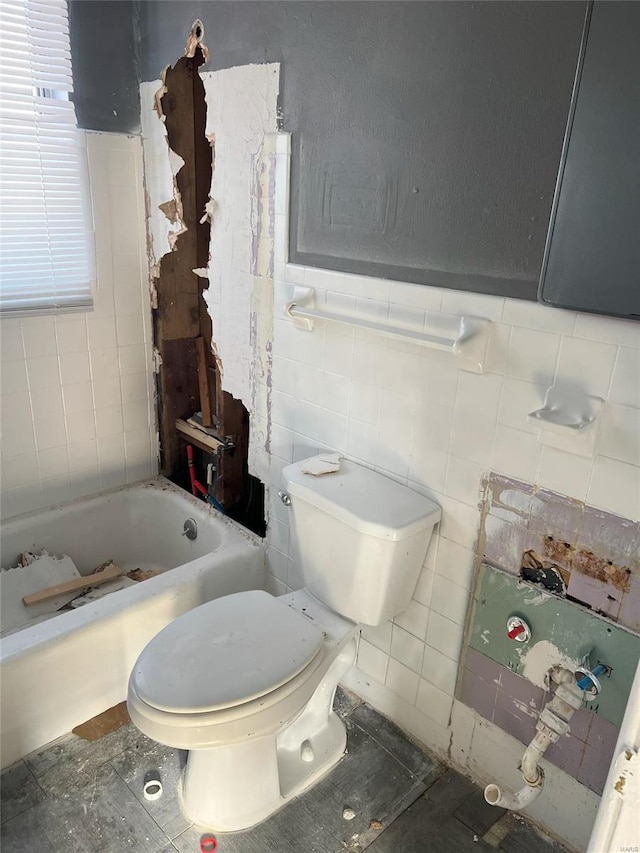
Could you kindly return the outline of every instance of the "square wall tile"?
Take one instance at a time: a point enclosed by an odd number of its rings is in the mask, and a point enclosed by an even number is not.
[[[485,561],[492,565],[514,574],[518,573],[520,568],[522,555],[525,548],[526,529],[520,526],[508,522],[491,514],[485,517],[484,530],[484,545],[483,556]]]
[[[10,489],[30,484],[38,481],[39,476],[38,472],[37,455],[33,452],[13,456],[3,461],[4,475],[3,488]]]
[[[33,415],[34,421],[42,421],[49,417],[62,415],[63,411],[63,398],[61,385],[51,386],[45,389],[40,389],[31,392],[31,408]]]
[[[491,464],[493,469],[510,474],[528,481],[535,481],[541,448],[537,436],[499,424],[495,433]]]
[[[423,655],[425,646],[423,641],[412,634],[399,627],[398,625],[394,625],[392,631],[392,636],[390,653],[393,658],[415,672],[420,673],[422,668]]]
[[[64,475],[68,475],[69,469],[66,444],[40,451],[37,456],[39,473],[42,480]]]
[[[596,456],[588,496],[588,502],[593,505],[635,520],[640,520],[640,468],[626,463],[600,456]]]
[[[471,506],[477,506],[480,499],[481,483],[483,468],[472,461],[449,455],[444,491],[446,495]]]
[[[368,642],[387,654],[391,651],[391,646],[393,623],[389,621],[379,626],[363,626],[361,630],[361,636]]]
[[[425,647],[422,665],[422,678],[434,685],[441,691],[450,696],[454,695],[455,688],[458,670],[458,664],[437,650],[428,645]]]
[[[640,632],[640,578],[637,574],[632,577],[629,591],[624,594],[622,604],[619,613],[619,622],[636,632]]]
[[[419,683],[416,704],[417,708],[428,717],[444,728],[448,727],[450,724],[453,701],[452,694],[443,691],[429,681],[422,678]]]
[[[389,661],[388,655],[365,640],[361,638],[359,644],[357,660],[357,667],[363,672],[381,684],[385,683],[387,669],[387,665]]]
[[[493,714],[493,723],[523,744],[527,744],[533,739],[535,732],[536,719],[537,715],[529,713],[519,708],[503,693],[498,691],[496,695],[496,702]]]
[[[56,318],[55,329],[56,327],[57,349],[58,354],[88,352],[88,343],[86,321],[85,316],[75,318],[65,315],[61,315]]]
[[[429,609],[415,600],[411,600],[405,611],[395,617],[394,623],[424,642],[429,618]]]
[[[24,361],[7,361],[3,359],[0,362],[0,394],[4,397],[27,392],[28,388],[26,366]]]
[[[64,386],[82,382],[89,382],[91,378],[89,356],[87,352],[78,352],[76,353],[64,353],[59,355],[60,372],[62,383]]]
[[[411,705],[415,705],[420,679],[418,674],[409,668],[390,657],[388,664],[385,682],[387,687]]]
[[[608,404],[604,410],[602,422],[597,441],[597,452],[601,455],[640,467],[640,409],[627,406]]]
[[[465,669],[463,672],[459,698],[464,704],[473,709],[479,714],[486,719],[492,721],[496,703],[497,689],[495,685],[480,678],[475,674]]]
[[[94,403],[92,391],[92,386],[90,382],[81,382],[71,385],[65,385],[63,388],[63,396],[65,413],[67,418],[78,413],[93,411]]]
[[[474,569],[475,557],[474,552],[440,536],[439,540],[435,572],[439,575],[443,576],[467,591],[471,589]]]
[[[568,337],[563,337],[557,368],[555,383],[564,383],[570,387],[579,388],[589,395],[607,399],[617,353],[617,349],[615,345]]]
[[[22,319],[22,335],[26,359],[35,359],[50,355],[53,356],[57,354],[57,345],[54,321],[53,317],[30,317]]]
[[[60,386],[61,382],[59,366],[56,354],[35,358],[27,359],[26,365],[29,387],[30,391],[33,392]]]
[[[617,358],[614,368],[610,392],[608,399],[610,403],[633,406],[640,409],[640,352],[636,349],[619,347]]]
[[[456,584],[447,577],[437,574],[434,579],[431,606],[431,610],[463,626],[469,601],[469,590]]]
[[[592,469],[592,461],[545,445],[542,449],[537,480],[539,484],[560,494],[570,496],[578,500],[586,500]]]
[[[560,336],[551,333],[517,327],[513,326],[511,334],[507,362],[507,374],[513,378],[525,380],[530,382],[550,384],[555,374],[557,358],[560,347]]]
[[[464,630],[462,626],[435,612],[431,612],[427,632],[427,644],[451,659],[455,661],[459,660]]]

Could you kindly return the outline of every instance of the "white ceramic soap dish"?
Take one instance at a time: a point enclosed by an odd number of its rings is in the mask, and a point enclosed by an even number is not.
[[[528,419],[536,424],[540,429],[568,435],[582,434],[592,428],[599,414],[604,401],[600,398],[587,395],[569,387],[554,386],[548,388],[546,392],[543,407],[528,414]]]

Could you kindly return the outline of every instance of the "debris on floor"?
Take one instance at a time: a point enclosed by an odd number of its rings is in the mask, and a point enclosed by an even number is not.
[[[546,837],[520,817],[485,804],[481,788],[440,763],[434,756],[410,742],[396,726],[369,706],[339,689],[334,707],[347,725],[351,751],[324,779],[252,829],[232,833],[208,832],[190,823],[180,807],[180,785],[187,753],[152,742],[133,727],[123,702],[3,771],[0,792],[2,853],[18,853],[41,848],[44,837],[48,853],[103,853],[130,850],[140,853],[215,851],[222,853],[311,853],[422,853],[426,850],[466,853],[568,853],[563,847]],[[162,797],[152,801],[145,797],[142,788],[154,770],[163,785]],[[353,820],[345,824],[342,816],[347,808],[356,813]]]
[[[130,724],[130,719],[125,700],[117,705],[110,708],[100,714],[72,729],[73,734],[87,741],[96,741],[125,725]]]

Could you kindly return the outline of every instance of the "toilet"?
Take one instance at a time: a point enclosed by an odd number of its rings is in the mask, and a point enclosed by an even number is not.
[[[411,600],[440,509],[433,501],[380,474],[343,458],[338,472],[317,475],[305,473],[318,465],[315,457],[284,467],[282,499],[291,512],[291,526],[296,536],[305,588],[278,598],[258,589],[221,597],[192,609],[162,629],[142,651],[130,676],[127,702],[131,718],[140,731],[159,743],[189,751],[182,784],[182,806],[196,825],[221,832],[245,829],[261,821],[320,779],[338,762],[346,748],[346,728],[332,708],[336,686],[355,662],[359,626],[377,626],[405,610]]]

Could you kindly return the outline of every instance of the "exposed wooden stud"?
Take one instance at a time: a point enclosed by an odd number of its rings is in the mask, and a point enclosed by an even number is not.
[[[213,425],[210,393],[209,386],[209,372],[207,363],[204,338],[200,335],[196,340],[196,349],[198,364],[198,377],[200,393],[200,408],[202,421],[202,425],[208,427]]]

